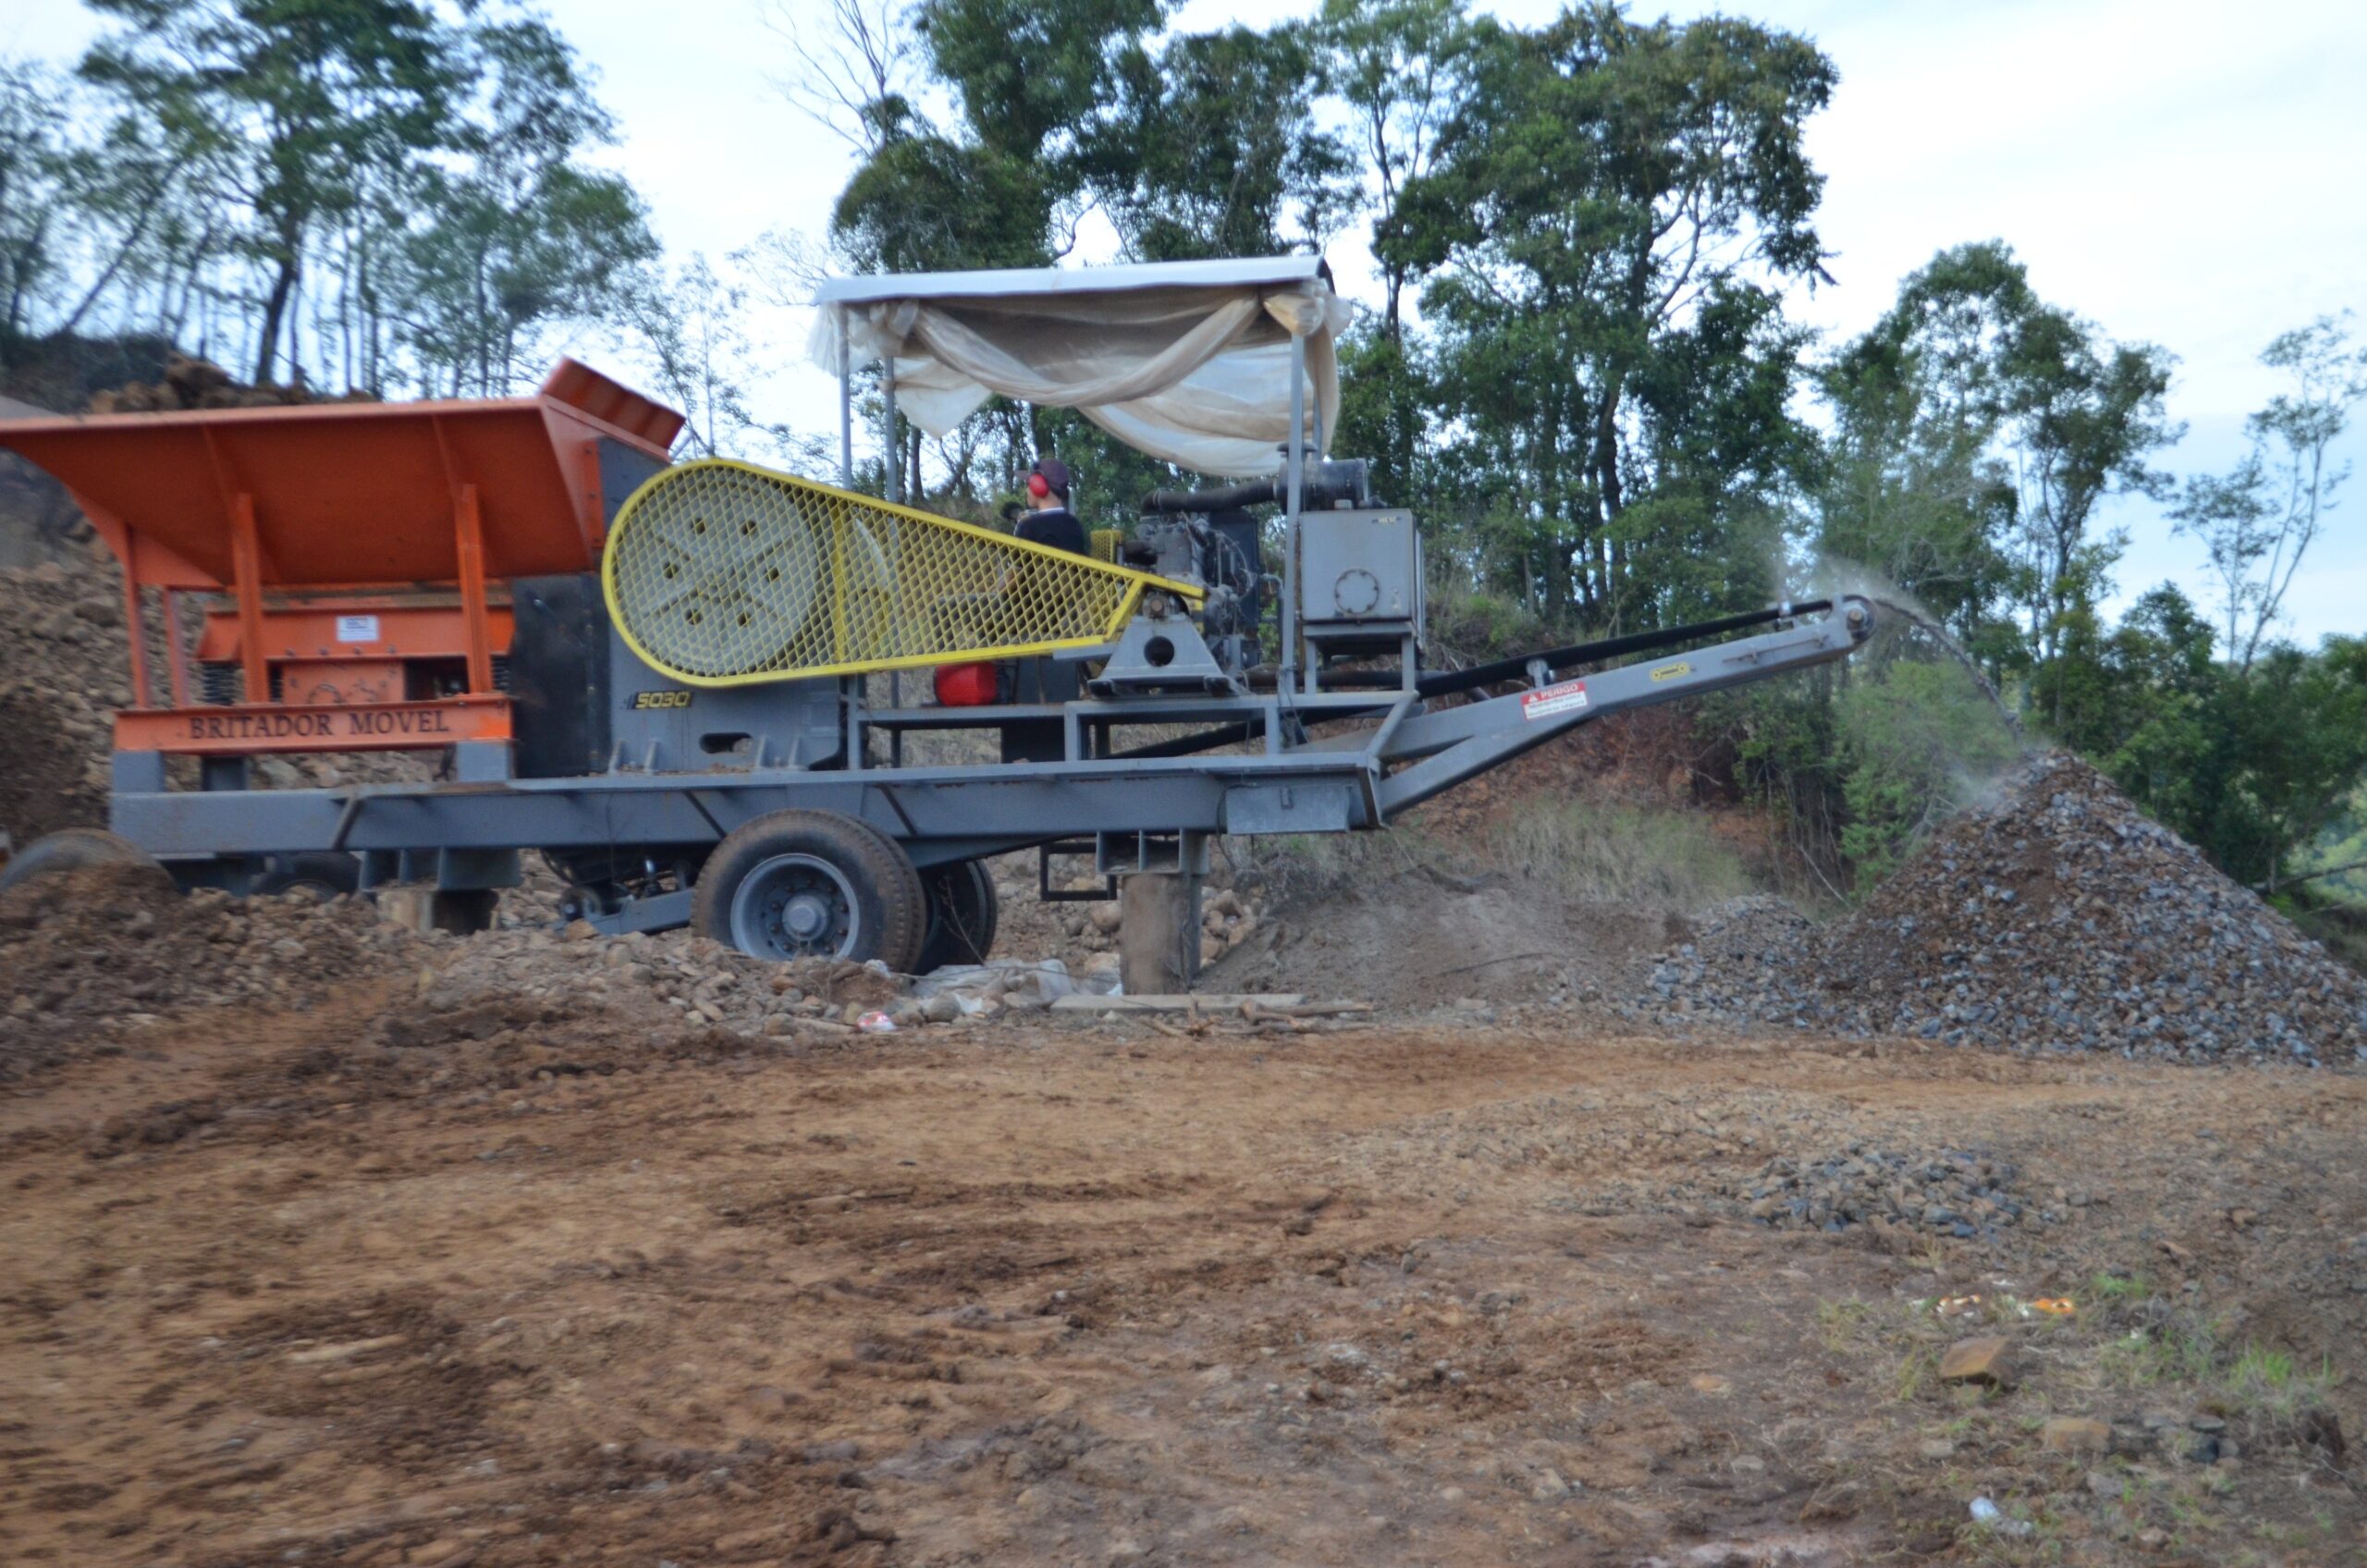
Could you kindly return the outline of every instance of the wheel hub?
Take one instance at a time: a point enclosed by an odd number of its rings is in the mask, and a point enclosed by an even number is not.
[[[843,871],[820,857],[802,852],[773,856],[750,870],[731,899],[730,924],[733,945],[754,955],[779,960],[814,956],[842,956],[853,949],[861,934],[862,918],[852,886]]]
[[[829,925],[833,911],[830,900],[813,893],[803,893],[789,900],[779,912],[780,922],[786,935],[800,944],[808,944],[817,939]]]

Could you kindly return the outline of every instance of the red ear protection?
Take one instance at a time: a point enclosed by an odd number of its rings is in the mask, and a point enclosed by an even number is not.
[[[1039,500],[1048,498],[1050,493],[1049,484],[1041,473],[1030,473],[1027,482],[1027,488],[1031,496]]]

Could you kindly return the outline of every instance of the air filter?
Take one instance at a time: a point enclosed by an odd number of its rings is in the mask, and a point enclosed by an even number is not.
[[[1198,601],[1202,590],[732,459],[704,459],[668,469],[647,481],[622,507],[607,539],[602,578],[613,622],[632,650],[655,669],[692,685],[717,686],[857,673],[1039,654],[1112,642],[1149,589]]]

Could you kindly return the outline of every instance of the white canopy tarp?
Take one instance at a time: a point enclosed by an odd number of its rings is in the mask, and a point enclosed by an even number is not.
[[[1291,337],[1306,337],[1311,450],[1328,448],[1339,403],[1335,342],[1351,316],[1313,258],[1285,258],[1293,276],[1269,281],[1201,280],[1191,264],[1122,269],[1124,286],[1096,288],[1093,271],[968,276],[1000,285],[994,292],[940,293],[918,277],[911,292],[891,293],[896,278],[853,280],[824,289],[809,349],[817,363],[836,372],[843,331],[851,363],[889,362],[899,410],[930,435],[943,436],[994,394],[1045,406],[1074,408],[1132,447],[1195,472],[1232,478],[1278,472],[1290,424]]]

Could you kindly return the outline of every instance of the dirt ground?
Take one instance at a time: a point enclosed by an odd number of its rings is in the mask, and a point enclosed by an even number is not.
[[[1251,1039],[1039,1020],[806,1046],[693,1031],[662,1046],[564,1007],[412,1020],[409,982],[371,981],[300,1013],[168,1019],[0,1096],[0,1562],[64,1564],[1343,1563],[2352,1562],[2367,1560],[2367,1515],[2342,1452],[2367,1416],[2361,1354],[2367,1297],[2367,1078],[2030,1059],[1913,1044],[1616,1035],[1574,1021],[1462,1029],[1365,1027]],[[2009,1168],[2034,1219],[1992,1243],[1872,1224],[1834,1234],[1755,1222],[1745,1205],[1767,1162],[1968,1150]],[[2005,1386],[1944,1382],[1935,1364],[1951,1341],[1987,1331],[2010,1341]],[[2097,1448],[2062,1452],[2051,1417],[2094,1418]]]

